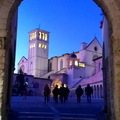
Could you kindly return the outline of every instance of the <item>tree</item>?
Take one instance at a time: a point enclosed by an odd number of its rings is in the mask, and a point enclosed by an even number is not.
[[[24,79],[24,72],[23,74],[22,69],[20,69],[19,72],[18,76],[17,76],[15,84],[17,85],[15,85],[17,89],[17,95],[21,94],[22,96],[23,94],[23,92],[26,91],[26,86],[27,88],[26,81]]]

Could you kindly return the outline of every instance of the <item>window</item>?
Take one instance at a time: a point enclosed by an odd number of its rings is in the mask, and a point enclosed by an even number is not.
[[[61,58],[60,65],[60,69],[64,68],[63,67],[63,60]]]
[[[49,73],[51,70],[52,72],[52,62],[50,62],[48,68]]]
[[[34,32],[30,34],[30,40],[32,40],[36,38],[36,32]]]
[[[41,48],[42,48],[46,49],[47,47],[47,45],[39,43],[38,47]]]
[[[47,47],[45,44],[44,48],[46,49]]]
[[[35,47],[35,44],[33,44],[33,47]]]
[[[45,33],[42,33],[42,37],[43,41],[45,37],[44,34]]]
[[[47,41],[47,34],[45,34],[45,41]]]
[[[41,32],[39,32],[39,39],[41,39]]]
[[[100,71],[101,67],[101,63],[99,63],[98,68]]]
[[[35,44],[31,44],[30,47],[30,49],[35,47]]]
[[[96,51],[99,49],[95,46],[94,49]]]
[[[78,61],[75,61],[75,66],[78,66]]]
[[[83,63],[79,63],[80,68],[81,67],[85,67],[85,64]]]
[[[42,48],[40,47],[42,46],[40,42],[38,46],[38,47]]]
[[[70,61],[69,63],[70,67],[72,65],[72,61]]]
[[[44,48],[44,46],[46,45],[42,44],[42,48]]]
[[[39,39],[41,39],[47,41],[47,34],[43,33],[44,32],[39,32]]]

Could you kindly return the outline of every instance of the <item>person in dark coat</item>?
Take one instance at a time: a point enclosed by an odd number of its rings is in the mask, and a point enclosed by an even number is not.
[[[77,98],[77,102],[80,103],[81,101],[81,97],[83,94],[83,88],[82,90],[81,85],[79,85],[76,90],[75,93],[76,91]]]
[[[70,91],[68,87],[66,87],[65,90],[65,101],[69,100],[68,99],[69,93]]]
[[[56,85],[52,92],[53,92],[53,96],[56,103],[58,103],[58,99],[59,91],[58,85]]]
[[[44,102],[47,103],[49,102],[50,93],[50,89],[47,83],[44,88]]]
[[[90,103],[91,103],[91,94],[93,93],[93,89],[94,88],[90,87],[89,83],[85,89],[85,90],[87,97],[87,102]]]
[[[60,99],[61,103],[65,103],[66,97],[65,99],[66,96],[64,84],[61,85],[63,86],[61,86],[59,91]]]

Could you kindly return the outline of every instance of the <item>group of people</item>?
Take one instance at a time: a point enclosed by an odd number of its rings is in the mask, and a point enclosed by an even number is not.
[[[69,94],[69,90],[68,87],[64,87],[64,84],[61,84],[63,85],[59,88],[58,89],[58,85],[56,85],[52,92],[53,93],[53,97],[55,102],[58,103],[58,98],[60,98],[60,102],[63,103],[65,103],[67,100]],[[49,97],[51,92],[50,89],[47,84],[46,84],[44,88],[44,99],[45,103],[48,103],[49,101]]]
[[[68,97],[70,91],[69,88],[64,86],[64,85],[63,83],[59,89],[58,86],[59,85],[56,85],[52,92],[53,94],[53,96],[55,103],[59,103],[58,102],[59,99],[61,103],[65,103],[67,101]],[[50,96],[51,91],[48,85],[46,84],[44,88],[44,102],[47,103],[49,102]],[[90,103],[91,103],[91,95],[93,92],[93,91],[92,87],[88,84],[86,88],[85,87],[85,91],[87,98],[87,102]],[[80,85],[76,88],[75,92],[77,97],[77,102],[80,103],[81,101],[81,97],[83,94],[83,88],[82,90],[81,85]]]
[[[58,103],[58,98],[60,95],[60,99],[61,103],[65,103],[67,100],[69,94],[69,90],[68,87],[64,87],[64,84],[61,84],[63,85],[59,88],[58,89],[58,85],[56,85],[52,92],[54,97],[55,102]]]
[[[87,97],[87,102],[90,103],[91,103],[91,96],[93,93],[93,88],[88,84],[86,88],[85,89],[85,93]],[[79,85],[76,90],[75,93],[76,91],[77,101],[79,104],[81,101],[81,97],[83,94],[83,88],[82,90],[81,85]]]

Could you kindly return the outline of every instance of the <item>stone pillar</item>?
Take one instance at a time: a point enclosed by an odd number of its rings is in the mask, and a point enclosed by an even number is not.
[[[6,113],[6,106],[5,108],[6,102],[6,97],[5,82],[6,82],[5,79],[5,37],[0,37],[0,111],[1,109],[0,114],[0,120],[6,120],[7,119],[6,116],[7,118]]]
[[[120,120],[120,86],[120,0],[102,0],[94,0],[101,8],[103,10],[104,14],[106,17],[108,21],[109,27],[109,33],[108,50],[108,54],[104,62],[104,73],[105,71],[104,77],[105,79],[103,80],[107,80],[104,85],[106,92],[105,90],[107,96],[106,98],[107,100],[106,105],[107,103],[108,116],[107,120]]]

